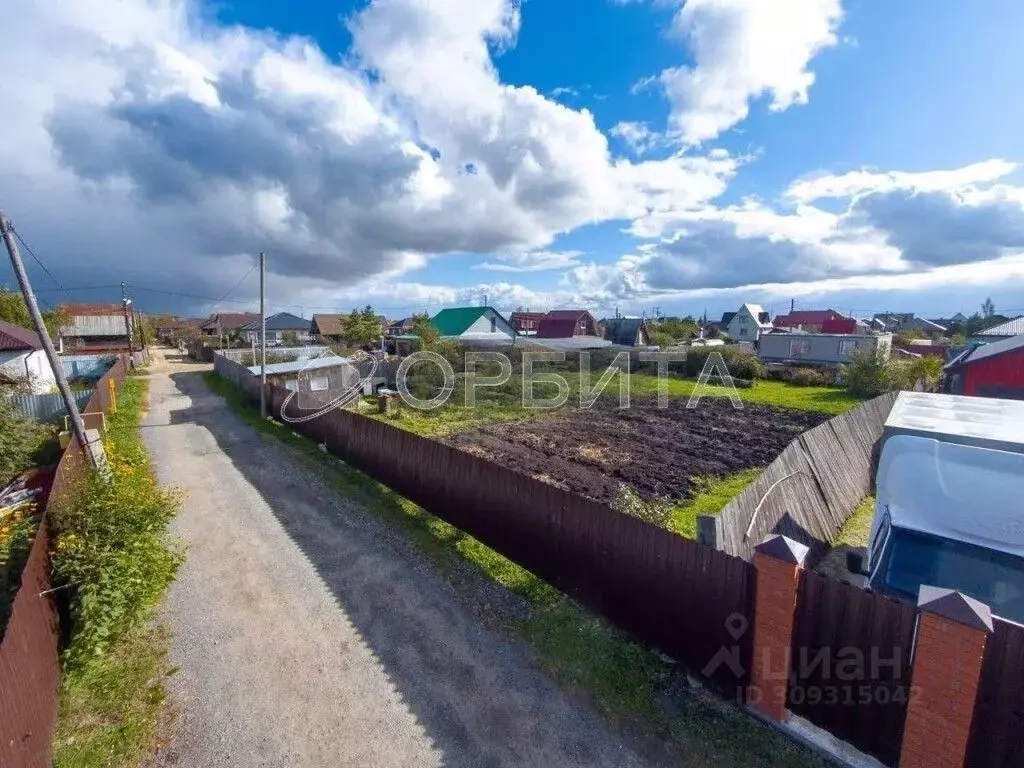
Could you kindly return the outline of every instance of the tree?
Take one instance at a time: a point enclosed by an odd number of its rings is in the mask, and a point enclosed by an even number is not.
[[[438,330],[431,321],[429,314],[425,313],[420,313],[412,316],[411,328],[410,333],[419,337],[421,344],[421,349],[430,349],[436,346],[440,338]]]
[[[381,332],[380,324],[371,305],[367,305],[361,310],[354,310],[346,318],[343,326],[345,338],[352,344],[361,345],[368,344],[380,338]]]
[[[904,329],[897,334],[896,339],[897,343],[904,346],[909,345],[914,340],[927,338],[926,336],[922,331],[915,329]]]
[[[676,344],[676,336],[669,332],[663,330],[660,325],[656,328],[652,328],[649,332],[650,340],[652,344],[662,348],[671,347]]]
[[[282,343],[286,346],[298,346],[299,342],[297,331],[284,331],[282,334]]]
[[[842,367],[843,376],[850,391],[860,397],[874,397],[890,390],[893,384],[890,375],[891,371],[889,365],[885,349],[881,348],[873,349],[866,347],[861,347],[854,352],[849,363]]]
[[[31,315],[20,291],[14,291],[4,288],[0,288],[0,319],[29,330],[34,330]],[[52,309],[41,311],[46,328],[52,339],[59,335],[59,327],[68,321],[67,316],[59,306]]]
[[[995,313],[995,309],[994,304],[991,299],[991,297],[987,297],[982,306],[982,316],[986,319],[991,318]]]

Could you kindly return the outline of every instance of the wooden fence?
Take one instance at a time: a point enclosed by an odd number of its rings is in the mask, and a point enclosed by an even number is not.
[[[741,696],[749,679],[754,572],[748,563],[494,463],[349,411],[334,409],[318,419],[292,424],[295,430],[325,446],[333,454],[488,545],[642,641],[660,649],[696,671],[706,670],[707,676],[731,696]],[[278,417],[288,391],[271,387],[267,404]],[[258,398],[259,383],[246,388],[252,398]],[[288,404],[288,415],[305,414]],[[736,662],[722,661],[723,650]]]
[[[57,467],[46,505],[25,566],[21,576],[21,584],[13,603],[8,623],[0,642],[0,765],[22,768],[49,768],[52,764],[52,739],[56,727],[60,674],[56,608],[51,594],[47,593],[51,585],[47,515],[69,490],[75,479],[85,468],[85,460],[76,440],[72,438],[71,444],[63,453]],[[126,374],[125,358],[119,358],[99,382],[84,412],[110,411],[108,380],[119,382]]]
[[[771,534],[784,535],[811,547],[813,559],[823,554],[849,516],[872,490],[876,448],[897,393],[887,393],[804,433],[791,442],[757,480],[729,502],[718,516],[702,516],[698,521],[699,541],[747,560],[753,556],[753,548]]]
[[[795,619],[788,707],[795,713],[889,765],[898,763],[909,699],[916,612],[915,605],[856,587],[810,571],[802,573]]]
[[[1019,768],[1024,765],[1024,627],[1001,619],[995,618],[993,631],[988,640],[968,753],[967,768]]]

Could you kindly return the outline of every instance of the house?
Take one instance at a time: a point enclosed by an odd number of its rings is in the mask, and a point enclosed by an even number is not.
[[[512,324],[493,308],[482,306],[443,309],[430,320],[442,338],[464,341],[501,342],[512,342],[518,334]]]
[[[917,331],[928,335],[941,334],[945,333],[946,327],[926,319],[917,317],[912,313],[877,313],[873,318],[881,328],[888,332],[897,333],[904,331]]]
[[[4,321],[0,320],[0,378],[20,383],[24,381],[32,394],[43,394],[51,391],[56,385],[56,378],[45,352],[42,342],[36,333]]]
[[[980,332],[974,335],[971,340],[986,343],[1003,339],[1009,339],[1024,334],[1024,316],[1014,319]]]
[[[296,341],[301,344],[309,343],[312,339],[310,334],[311,328],[311,321],[287,312],[281,312],[266,318],[266,341],[268,345],[281,345],[289,334],[294,334]],[[241,330],[248,343],[255,344],[260,342],[261,322],[259,317],[254,321],[242,326]]]
[[[843,317],[835,317],[824,320],[821,324],[817,332],[836,335],[852,335],[860,332],[862,328],[855,319]],[[803,329],[810,331],[810,328]]]
[[[175,336],[192,335],[199,333],[201,327],[207,320],[202,318],[181,318],[165,316],[161,316],[154,321],[153,326],[158,340],[169,343]]]
[[[770,331],[773,327],[770,321],[770,315],[758,304],[744,303],[737,312],[723,315],[724,330],[733,340],[756,342],[762,334]]]
[[[931,322],[944,327],[948,329],[951,326],[957,324],[962,324],[967,322],[969,318],[962,313],[959,312],[948,318],[934,318],[930,319]]]
[[[199,326],[201,335],[208,337],[217,337],[228,336],[239,331],[245,326],[260,320],[260,315],[256,313],[215,313]]]
[[[650,345],[650,339],[646,322],[641,318],[618,317],[601,320],[601,325],[604,329],[604,339],[615,345],[635,347]]]
[[[595,337],[599,336],[598,324],[593,315],[587,310],[555,310],[547,313],[540,322],[538,326],[536,336],[540,338],[552,339],[585,336]]]
[[[824,310],[794,310],[787,314],[777,316],[773,321],[774,328],[802,330],[814,333],[826,332],[823,327],[825,323],[845,318],[833,309]]]
[[[344,339],[344,327],[347,316],[343,314],[314,314],[311,321],[310,333],[313,338],[323,343],[341,343]]]
[[[1024,334],[977,346],[972,347],[956,358],[945,367],[946,377],[945,383],[947,393],[1009,399],[1024,400]]]
[[[545,317],[545,313],[541,312],[516,311],[511,314],[510,319],[512,324],[518,333],[522,335],[532,335],[536,334],[541,320]]]
[[[392,337],[408,335],[415,329],[415,319],[412,317],[407,317],[389,324],[386,330],[386,335]]]
[[[112,350],[116,351],[127,350],[129,343],[128,333],[134,333],[134,319],[131,313],[126,314],[121,304],[99,304],[69,303],[58,307],[66,318],[66,323],[59,328],[60,345],[65,349],[82,351],[86,349],[102,351]]]
[[[798,332],[765,334],[761,338],[758,350],[758,356],[761,361],[767,363],[800,364],[827,367],[833,367],[848,361],[855,351],[866,348],[883,350],[886,357],[890,355],[892,343],[892,334],[869,335],[829,334]]]

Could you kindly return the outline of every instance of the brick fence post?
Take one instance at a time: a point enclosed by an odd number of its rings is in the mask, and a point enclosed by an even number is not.
[[[782,722],[785,717],[791,656],[792,639],[799,582],[804,562],[809,551],[806,546],[783,536],[776,535],[769,537],[754,549],[754,563],[757,573],[752,672],[748,701],[752,707],[771,720]]]
[[[964,768],[986,645],[993,626],[990,610],[988,606],[957,591],[921,586],[918,604],[920,610],[914,655],[911,692],[899,764],[899,768]]]

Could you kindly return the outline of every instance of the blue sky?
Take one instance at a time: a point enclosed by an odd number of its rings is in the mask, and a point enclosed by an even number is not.
[[[343,310],[368,301],[394,315],[487,299],[502,309],[586,305],[598,311],[718,312],[755,300],[771,308],[830,306],[863,314],[900,309],[934,315],[975,310],[987,295],[1005,312],[1024,313],[1024,186],[1018,73],[1024,70],[1024,5],[1006,0],[986,2],[879,3],[862,0],[586,0],[409,0],[199,3],[83,0],[76,4],[51,0],[24,14],[13,33],[23,42],[0,53],[7,71],[33,71],[40,85],[4,82],[0,92],[21,117],[11,130],[19,148],[0,151],[3,204],[24,237],[68,288],[130,282],[143,309],[199,313],[243,307],[255,298],[254,253],[270,253],[272,302],[305,312]],[[64,293],[51,284],[42,291],[46,300],[111,298],[112,288]],[[55,40],[69,53],[44,58]]]

